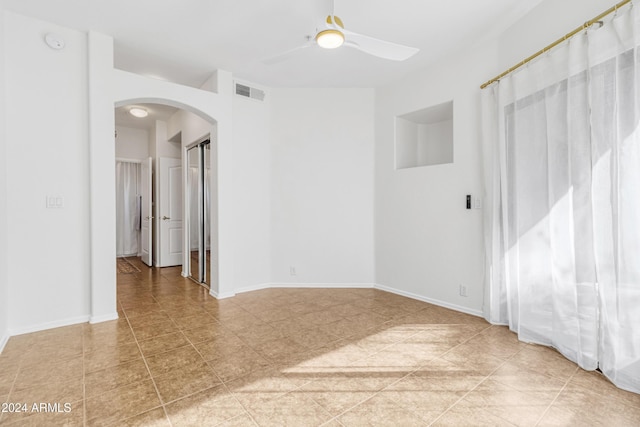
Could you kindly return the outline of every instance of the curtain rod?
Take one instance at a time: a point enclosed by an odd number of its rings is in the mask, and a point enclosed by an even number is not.
[[[603,18],[610,14],[615,12],[623,6],[631,2],[631,0],[624,0],[592,19],[586,22],[582,25],[544,48],[497,76],[483,84],[479,88],[483,89],[526,64],[530,62],[534,59],[548,51],[582,31],[599,22]]]

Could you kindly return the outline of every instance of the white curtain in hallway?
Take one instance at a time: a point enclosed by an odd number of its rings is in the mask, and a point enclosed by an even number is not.
[[[117,252],[117,256],[122,256],[137,255],[139,248],[140,220],[139,190],[140,170],[140,164],[131,162],[116,161],[116,227],[117,233],[116,238]]]
[[[485,240],[487,259],[485,295],[485,317],[492,323],[507,324],[525,341],[552,346],[588,371],[598,368],[619,387],[640,393],[640,47],[640,5],[620,13],[599,29],[590,29],[483,91],[483,145],[485,172]]]

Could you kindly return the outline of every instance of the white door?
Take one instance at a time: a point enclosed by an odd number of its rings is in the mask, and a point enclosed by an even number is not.
[[[183,236],[182,185],[182,170],[181,159],[165,158],[160,158],[157,173],[159,173],[159,200],[156,202],[159,203],[158,216],[156,220],[160,230],[159,252],[158,267],[182,265]]]
[[[152,245],[153,237],[151,232],[153,222],[152,211],[152,160],[150,156],[148,159],[142,162],[141,169],[141,194],[142,198],[141,203],[141,215],[142,219],[141,228],[141,240],[142,252],[141,259],[146,265],[151,266],[152,264]]]

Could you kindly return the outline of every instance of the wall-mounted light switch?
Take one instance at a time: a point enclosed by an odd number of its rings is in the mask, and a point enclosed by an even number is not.
[[[471,209],[471,195],[467,195],[466,198],[466,209]]]
[[[64,198],[61,196],[46,196],[46,208],[53,209],[59,208],[63,208],[64,206]]]
[[[480,197],[475,197],[474,200],[474,209],[482,209],[482,202]]]

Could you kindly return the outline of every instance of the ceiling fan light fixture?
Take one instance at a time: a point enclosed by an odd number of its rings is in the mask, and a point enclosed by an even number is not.
[[[135,117],[139,118],[143,118],[148,116],[148,114],[147,110],[142,108],[136,107],[129,109],[129,113]]]
[[[341,31],[333,29],[329,29],[319,32],[316,36],[316,41],[319,46],[326,49],[334,49],[339,47],[343,44],[345,39],[344,35]]]

